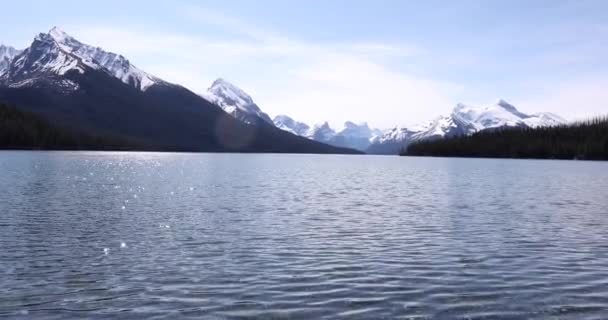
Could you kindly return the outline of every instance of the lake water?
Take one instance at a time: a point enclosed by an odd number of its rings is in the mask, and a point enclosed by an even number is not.
[[[413,158],[370,156],[53,152],[0,152],[0,318],[97,318],[322,319],[608,319],[608,163],[598,162]]]

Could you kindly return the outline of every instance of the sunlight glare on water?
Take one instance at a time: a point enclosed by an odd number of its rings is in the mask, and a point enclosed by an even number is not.
[[[608,313],[608,163],[597,162],[406,158],[371,156],[60,152],[1,152],[0,165],[0,317],[17,318],[124,318],[160,318],[411,319],[603,319]]]

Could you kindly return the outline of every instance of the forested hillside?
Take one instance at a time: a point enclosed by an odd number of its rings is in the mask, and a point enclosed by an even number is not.
[[[13,107],[0,103],[0,149],[23,149],[68,150],[124,150],[139,149],[133,144],[121,139],[95,136],[82,133],[82,132],[57,127],[50,124],[44,119],[32,113],[21,111]]]
[[[608,117],[604,117],[562,126],[550,127],[542,127],[534,129],[513,128],[479,132],[470,136],[466,136],[430,141],[425,141],[410,145],[406,150],[402,151],[400,155],[423,156],[473,157],[520,158],[561,159],[608,160]]]

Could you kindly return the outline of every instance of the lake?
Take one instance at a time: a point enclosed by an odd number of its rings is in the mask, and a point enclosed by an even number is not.
[[[45,318],[87,318],[330,319],[603,319],[608,318],[608,162],[418,158],[379,156],[62,152],[0,152],[0,317],[22,319]]]

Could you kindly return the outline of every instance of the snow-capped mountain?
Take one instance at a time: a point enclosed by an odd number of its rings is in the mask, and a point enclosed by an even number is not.
[[[296,135],[308,138],[312,140],[336,146],[357,149],[362,151],[369,146],[372,137],[381,133],[374,129],[370,129],[366,122],[359,125],[349,121],[346,122],[343,130],[336,132],[327,122],[311,127],[305,123],[296,121],[290,117],[285,115],[279,115],[272,119],[254,102],[252,97],[243,90],[231,83],[221,78],[214,81],[210,88],[204,93],[200,95],[210,102],[220,107],[225,111],[240,121],[250,124],[268,124]]]
[[[315,125],[311,127],[305,123],[296,121],[289,116],[281,115],[274,118],[275,126],[283,130],[320,142],[336,146],[350,148],[364,151],[371,143],[372,138],[383,133],[379,130],[370,128],[367,123],[356,124],[350,121],[345,122],[344,127],[340,130],[336,130],[331,127],[328,122]]]
[[[109,71],[115,77],[119,79],[124,83],[144,91],[154,84],[166,84],[166,82],[139,69],[130,63],[129,60],[121,55],[105,51],[101,48],[83,44],[56,27],[54,27],[48,34],[59,46],[62,50],[82,59],[85,63],[95,66],[100,66]]]
[[[123,138],[146,150],[198,151],[215,152],[235,151],[241,152],[352,153],[356,151],[327,145],[277,129],[266,115],[264,122],[271,125],[248,125],[230,116],[219,107],[184,87],[166,82],[135,67],[125,57],[83,43],[54,27],[49,32],[37,35],[31,45],[22,51],[2,47],[0,81],[0,101],[13,105],[20,109],[37,114],[53,125],[97,136]],[[242,96],[237,99],[230,95],[238,91],[228,88],[232,91],[213,91],[220,97],[246,103],[253,101]],[[229,87],[223,82],[223,88]]]
[[[0,80],[13,87],[31,86],[36,85],[39,81],[47,82],[56,76],[62,76],[69,72],[74,71],[82,74],[87,69],[99,70],[107,73],[118,79],[124,83],[143,91],[156,84],[168,84],[168,83],[137,68],[121,55],[105,51],[100,48],[81,43],[55,26],[47,33],[42,33],[37,36],[30,47],[15,55],[4,73],[0,74]],[[71,84],[73,90],[77,89],[76,84]]]
[[[369,146],[370,140],[377,132],[373,130],[365,123],[358,125],[352,122],[346,122],[343,129],[338,132],[332,128],[327,122],[311,127],[305,123],[296,121],[290,117],[285,115],[278,115],[273,120],[256,104],[251,96],[235,85],[221,78],[214,81],[210,88],[201,96],[212,103],[220,107],[225,111],[237,119],[245,123],[257,125],[261,123],[268,124],[296,135],[308,138],[315,141],[335,146],[356,149],[363,151]]]
[[[565,119],[550,113],[540,113],[528,115],[517,110],[514,106],[503,100],[499,100],[496,104],[488,107],[478,108],[458,103],[449,116],[442,116],[423,124],[409,128],[403,127],[395,127],[372,139],[372,145],[366,150],[370,153],[395,154],[411,143],[422,140],[437,139],[472,134],[479,131],[507,127],[528,127],[532,128],[544,126],[553,126],[566,123]]]
[[[381,133],[380,130],[370,128],[366,122],[360,124],[356,124],[350,121],[346,121],[343,128],[340,130],[333,130],[326,121],[323,125],[317,125],[310,129],[306,136],[317,141],[327,143],[332,145],[351,148],[363,151],[370,145],[373,138]]]
[[[287,131],[300,136],[307,136],[310,129],[311,129],[309,125],[305,124],[306,123],[296,121],[290,117],[285,115],[277,115],[273,120],[276,127],[282,130]]]
[[[355,138],[364,138],[370,140],[377,136],[382,135],[383,131],[379,129],[369,127],[368,122],[363,122],[359,124],[354,123],[349,121],[344,123],[344,128],[338,132],[338,136],[339,135],[347,136]]]
[[[337,134],[356,138],[363,138],[368,139],[372,137],[374,133],[373,132],[366,122],[360,124],[356,124],[350,121],[344,122],[344,128]]]
[[[370,128],[368,124],[365,122],[358,124],[348,121],[344,123],[344,128],[336,133],[333,139],[332,143],[335,145],[346,146],[363,151],[367,149],[371,143],[371,140],[377,135],[381,134],[380,130]]]
[[[254,103],[253,98],[241,89],[222,78],[215,80],[207,92],[201,95],[206,99],[222,108],[222,109],[236,118],[248,124],[259,124],[261,120],[265,123],[275,126],[270,117],[260,109],[258,105]]]
[[[324,122],[323,124],[318,124],[314,125],[312,129],[307,133],[307,137],[313,140],[326,143],[330,143],[336,134],[335,130],[331,128],[328,122]]]
[[[9,46],[1,45],[0,46],[0,77],[1,77],[3,73],[7,70],[14,57],[21,53],[21,51]]]

